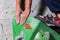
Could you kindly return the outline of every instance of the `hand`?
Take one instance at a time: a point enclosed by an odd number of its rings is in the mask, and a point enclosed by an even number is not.
[[[21,16],[20,23],[21,25],[24,24],[29,14],[30,10],[31,9],[25,9],[25,11],[23,11]]]
[[[15,17],[17,24],[20,22],[20,15],[21,9],[16,9],[15,13]]]

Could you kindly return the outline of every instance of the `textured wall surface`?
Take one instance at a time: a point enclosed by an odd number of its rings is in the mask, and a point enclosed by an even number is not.
[[[11,18],[11,13],[13,9],[14,11],[15,7],[15,0],[0,0],[0,40],[12,40],[12,25],[11,21],[12,23]]]
[[[11,13],[14,9],[15,11],[15,5],[16,1],[15,3],[16,0],[0,0],[0,40],[12,40],[12,20]],[[39,3],[40,0],[33,0],[32,7],[31,6],[32,10],[33,10],[35,6]],[[32,14],[32,11],[30,15],[30,16],[34,17],[38,11],[37,11],[39,7],[39,5]],[[45,13],[51,13],[49,9],[47,7],[47,9]]]

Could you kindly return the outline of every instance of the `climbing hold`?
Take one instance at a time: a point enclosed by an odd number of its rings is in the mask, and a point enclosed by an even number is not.
[[[26,24],[25,27],[27,29],[31,29],[31,26],[28,24]]]

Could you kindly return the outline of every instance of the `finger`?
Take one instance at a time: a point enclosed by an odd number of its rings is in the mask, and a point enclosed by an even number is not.
[[[15,17],[17,25],[18,24],[20,19],[19,14],[16,14]]]
[[[22,25],[25,23],[26,19],[26,17],[21,16],[20,23]]]

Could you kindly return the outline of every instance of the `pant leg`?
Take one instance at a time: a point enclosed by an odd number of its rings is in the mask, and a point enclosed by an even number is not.
[[[60,13],[60,0],[43,0],[43,1],[49,8],[53,13]]]

